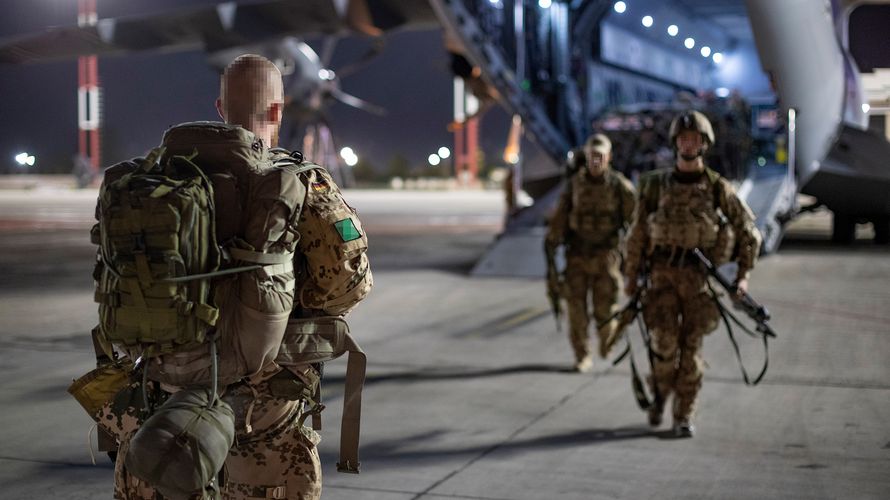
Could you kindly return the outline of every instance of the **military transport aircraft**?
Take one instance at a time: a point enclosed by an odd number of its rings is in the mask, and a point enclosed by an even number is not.
[[[360,35],[382,40],[392,30],[443,26],[456,74],[469,80],[474,92],[493,98],[519,118],[543,158],[523,158],[520,171],[521,184],[537,203],[514,216],[481,271],[498,274],[518,265],[498,253],[498,245],[515,250],[517,244],[537,249],[544,215],[559,192],[566,155],[590,133],[593,121],[610,106],[658,99],[684,89],[691,91],[708,87],[719,59],[713,48],[695,46],[694,37],[729,55],[750,46],[777,93],[783,116],[789,117],[789,168],[772,177],[752,168],[746,191],[765,237],[764,250],[773,251],[781,239],[783,224],[801,210],[796,201],[798,192],[810,194],[835,213],[835,239],[851,240],[856,221],[873,221],[877,240],[890,239],[890,142],[867,129],[858,69],[848,43],[850,13],[863,4],[890,4],[890,0],[525,0],[257,0],[228,2],[141,18],[99,19],[93,26],[53,28],[42,33],[0,43],[0,63],[32,63],[92,54],[109,55],[148,50],[204,50],[212,64],[219,65],[246,48],[263,52],[298,74],[289,88],[295,104],[329,96],[360,108],[377,111],[369,104],[339,91],[334,72],[299,39],[317,35]],[[687,36],[685,49],[671,41],[678,31]]]

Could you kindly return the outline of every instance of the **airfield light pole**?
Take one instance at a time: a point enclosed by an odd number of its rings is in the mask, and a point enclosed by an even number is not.
[[[78,57],[78,100],[79,156],[89,160],[90,170],[93,178],[98,175],[100,168],[100,113],[99,109],[100,95],[98,72],[98,60],[96,55]],[[95,26],[97,22],[96,0],[78,0],[78,26],[82,27]]]
[[[456,76],[454,80],[454,121],[449,128],[454,134],[454,159],[455,175],[459,184],[468,187],[476,184],[478,175],[478,156],[479,118],[477,114],[479,110],[478,100],[466,89],[464,79]]]

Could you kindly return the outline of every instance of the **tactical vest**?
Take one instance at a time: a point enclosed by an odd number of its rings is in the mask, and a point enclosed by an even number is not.
[[[719,178],[716,173],[706,171],[697,182],[683,183],[676,180],[670,171],[660,172],[655,185],[651,186],[652,192],[644,193],[648,206],[656,199],[657,204],[647,217],[649,232],[649,253],[658,247],[688,249],[699,248],[720,264],[725,263],[729,258],[734,240],[731,227],[719,206]]]
[[[620,180],[614,172],[608,171],[601,183],[586,177],[586,173],[580,172],[571,179],[571,207],[568,218],[570,232],[569,244],[585,250],[612,248],[618,247],[619,233],[623,225],[623,199],[620,188]]]

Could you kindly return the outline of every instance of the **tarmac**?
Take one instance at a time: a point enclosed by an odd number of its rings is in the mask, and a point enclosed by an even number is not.
[[[540,278],[474,278],[468,274],[501,229],[503,202],[498,192],[433,192],[349,191],[346,198],[358,209],[368,235],[376,288],[349,317],[353,333],[367,353],[370,365],[363,400],[361,475],[335,473],[344,360],[327,364],[322,454],[325,499],[664,499],[733,498],[890,499],[890,258],[890,248],[873,246],[864,228],[853,247],[830,246],[827,213],[810,214],[793,223],[778,253],[762,259],[753,274],[750,292],[770,308],[779,338],[769,344],[769,370],[759,387],[745,386],[725,331],[721,328],[705,339],[706,369],[694,439],[672,439],[667,426],[651,430],[632,396],[628,364],[597,360],[592,374],[569,372],[572,359],[565,332],[557,333]],[[61,190],[26,192],[0,191],[0,473],[0,499],[111,499],[112,465],[103,454],[91,463],[88,437],[92,422],[65,390],[72,380],[95,365],[88,333],[97,319],[90,274],[95,251],[87,239],[96,192]],[[764,360],[760,341],[740,336],[747,371],[757,372]]]

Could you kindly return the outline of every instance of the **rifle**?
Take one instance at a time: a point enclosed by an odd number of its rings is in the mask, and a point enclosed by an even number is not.
[[[557,332],[561,333],[561,322],[562,310],[560,302],[559,281],[559,274],[556,268],[555,255],[556,247],[549,242],[545,240],[544,245],[544,249],[546,258],[547,270],[547,295],[556,324]]]
[[[737,306],[746,313],[749,317],[755,321],[757,325],[756,330],[764,335],[775,338],[778,336],[768,323],[771,318],[770,314],[766,307],[759,303],[746,291],[741,292],[740,297],[738,288],[719,273],[713,263],[696,247],[692,252],[704,266],[708,272],[725,290],[731,294]]]

